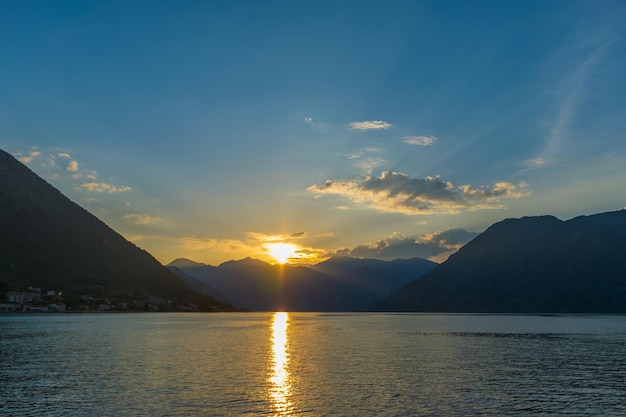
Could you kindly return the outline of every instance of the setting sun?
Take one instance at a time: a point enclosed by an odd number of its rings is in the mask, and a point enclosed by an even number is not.
[[[288,259],[294,255],[297,249],[296,245],[284,243],[274,243],[267,246],[267,248],[271,256],[279,263],[284,264]]]

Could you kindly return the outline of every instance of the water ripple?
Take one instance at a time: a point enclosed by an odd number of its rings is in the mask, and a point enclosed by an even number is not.
[[[542,317],[351,314],[336,315],[248,313],[244,314],[188,314],[0,315],[0,415],[21,416],[43,415],[50,416],[182,416],[431,416],[492,415],[507,416],[573,416],[626,415],[626,354],[626,318],[617,316],[595,317],[546,316]]]

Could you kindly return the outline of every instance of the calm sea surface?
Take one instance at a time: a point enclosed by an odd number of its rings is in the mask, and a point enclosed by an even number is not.
[[[606,415],[626,415],[626,316],[506,316],[484,315],[247,313],[208,314],[140,313],[136,314],[13,314],[0,316],[0,416],[262,416],[267,415],[346,416],[565,415],[569,416]]]

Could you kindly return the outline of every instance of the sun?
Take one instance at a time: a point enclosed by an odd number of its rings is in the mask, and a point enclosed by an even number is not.
[[[267,248],[270,254],[278,263],[282,264],[286,263],[288,259],[292,257],[295,253],[297,249],[296,245],[284,243],[274,243],[267,246]]]

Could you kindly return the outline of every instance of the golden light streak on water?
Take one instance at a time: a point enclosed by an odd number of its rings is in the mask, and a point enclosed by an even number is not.
[[[285,312],[276,312],[273,317],[272,332],[272,367],[269,379],[269,394],[277,416],[286,416],[291,414],[292,409],[292,405],[289,399],[291,391],[289,368],[288,335],[289,315]]]

